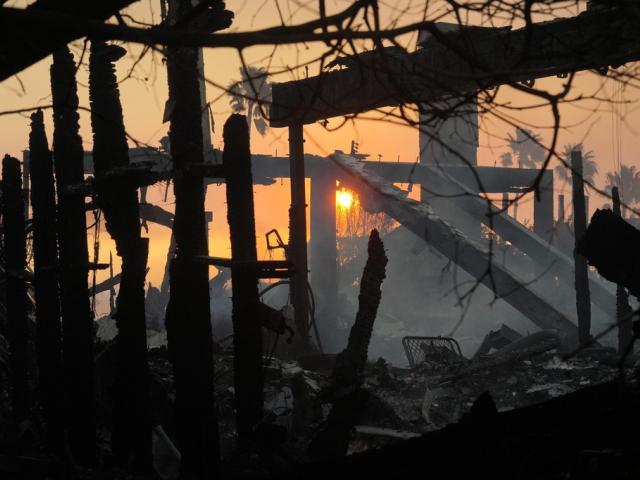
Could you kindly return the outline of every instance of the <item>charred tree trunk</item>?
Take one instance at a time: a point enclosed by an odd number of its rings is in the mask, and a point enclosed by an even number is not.
[[[325,429],[311,442],[310,453],[314,458],[333,458],[346,456],[351,430],[357,421],[358,417],[368,398],[368,393],[361,388],[368,354],[368,348],[381,296],[381,286],[386,274],[387,257],[378,231],[374,229],[371,233],[368,245],[368,257],[361,280],[359,299],[359,307],[355,322],[351,329],[347,346],[337,357],[333,373],[333,404]]]
[[[33,231],[35,305],[37,328],[37,351],[40,389],[49,450],[58,455],[62,455],[64,442],[63,428],[62,349],[58,276],[58,256],[56,236],[55,193],[52,156],[48,146],[42,112],[38,111],[31,116],[31,130],[29,142],[30,158],[31,200],[33,215]]]
[[[53,147],[56,184],[58,195],[58,236],[61,271],[60,277],[63,342],[63,366],[68,403],[66,411],[70,449],[76,461],[83,464],[94,463],[96,453],[93,346],[93,321],[90,308],[88,284],[88,254],[86,230],[85,204],[83,196],[67,192],[69,186],[82,183],[84,179],[84,154],[79,129],[78,100],[75,76],[76,68],[71,52],[66,47],[54,53],[51,72],[54,124]]]
[[[13,419],[17,425],[28,417],[30,408],[28,380],[28,357],[27,294],[24,276],[26,264],[25,211],[19,160],[7,155],[3,158],[2,171],[2,183],[3,201],[2,206],[5,254],[5,269],[7,273],[7,297],[8,339],[10,351],[10,379],[12,395],[12,409]]]
[[[151,422],[149,412],[149,374],[147,360],[147,353],[144,286],[148,253],[148,239],[141,237],[137,185],[123,175],[111,180],[105,180],[104,176],[111,169],[129,166],[128,148],[118,87],[113,63],[127,53],[123,48],[94,40],[91,44],[89,82],[90,86],[91,118],[93,133],[93,153],[95,177],[95,201],[104,213],[107,230],[116,243],[117,254],[122,258],[121,281],[117,299],[115,316],[118,332],[116,339],[116,370],[112,446],[117,462],[135,472],[145,472],[151,470]]]
[[[617,283],[616,292],[616,311],[618,326],[618,352],[622,354],[627,351],[628,346],[633,340],[633,331],[632,310],[629,304],[628,295],[623,285]],[[614,186],[612,190],[613,211],[617,216],[621,217],[621,205],[618,188]]]
[[[231,271],[233,291],[232,297],[233,309],[234,357],[234,378],[237,417],[237,430],[241,442],[247,439],[262,418],[263,405],[262,333],[259,317],[259,298],[256,271],[252,266],[257,262],[251,159],[249,140],[249,131],[245,117],[241,115],[232,115],[224,125],[224,149],[223,162],[226,178],[227,216],[230,230],[233,265]]]
[[[175,417],[177,447],[182,455],[181,469],[184,475],[196,478],[211,478],[219,468],[219,450],[218,427],[213,394],[213,355],[208,274],[208,265],[196,261],[196,257],[208,254],[207,233],[204,207],[205,191],[202,177],[188,168],[191,164],[203,164],[203,148],[197,48],[169,46],[167,50],[167,68],[170,100],[173,108],[170,114],[170,141],[174,172],[175,213],[173,232],[176,244],[176,253],[170,265],[170,297],[166,315],[169,355],[173,364],[176,390]],[[192,8],[189,0],[170,0],[168,13],[170,19],[184,18]]]
[[[580,345],[584,346],[588,345],[591,340],[591,304],[590,297],[587,260],[574,249],[576,302],[578,322],[578,338]],[[579,151],[572,151],[571,155],[574,231],[576,247],[579,240],[584,234],[586,230],[586,220],[582,156]]]

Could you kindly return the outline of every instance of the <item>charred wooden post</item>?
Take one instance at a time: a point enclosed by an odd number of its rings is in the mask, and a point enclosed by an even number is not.
[[[68,192],[69,186],[81,184],[84,179],[84,154],[79,129],[78,100],[75,76],[76,68],[71,51],[66,47],[54,53],[51,74],[54,126],[53,144],[54,164],[58,197],[58,235],[60,262],[61,305],[63,334],[63,365],[67,398],[66,418],[71,452],[78,463],[89,464],[94,462],[96,453],[93,348],[93,322],[90,308],[88,282],[88,255],[84,196]]]
[[[116,339],[116,369],[112,442],[113,452],[118,462],[136,472],[145,472],[151,470],[151,421],[149,413],[149,374],[147,360],[145,309],[145,281],[148,252],[148,238],[141,238],[137,185],[124,176],[107,180],[103,178],[110,169],[129,166],[128,148],[114,63],[127,52],[121,47],[94,40],[91,44],[89,81],[93,138],[93,154],[95,178],[95,201],[104,213],[107,230],[116,243],[116,252],[122,259],[121,281],[117,299],[115,316],[118,332]]]
[[[502,197],[501,209],[502,208],[506,215],[508,213],[509,203],[509,193],[507,192],[503,192]]]
[[[62,350],[58,272],[58,254],[56,234],[56,214],[52,156],[48,146],[42,111],[38,111],[31,115],[31,129],[29,141],[30,157],[31,201],[33,213],[33,244],[34,266],[35,306],[37,332],[36,342],[39,377],[39,388],[41,396],[49,450],[58,455],[62,455],[64,442],[63,425]]]
[[[359,415],[368,397],[368,393],[361,388],[364,376],[364,370],[368,355],[368,348],[381,296],[381,286],[386,274],[387,257],[378,231],[374,229],[371,233],[368,245],[368,258],[361,279],[359,299],[359,307],[355,322],[351,330],[347,346],[337,357],[333,373],[333,405],[325,428],[313,441],[310,447],[310,454],[316,458],[334,458],[346,455],[351,430],[356,423]]]
[[[23,195],[19,160],[7,155],[3,158],[2,169],[2,184],[3,200],[2,207],[5,255],[5,269],[7,273],[7,302],[6,306],[8,321],[7,329],[10,352],[10,373],[12,414],[16,425],[28,417],[30,408],[30,401],[28,375],[28,358],[27,293],[24,273],[26,266],[25,207]]]
[[[290,232],[288,253],[289,259],[294,265],[295,273],[291,279],[291,298],[294,308],[297,348],[299,354],[309,349],[309,317],[308,278],[306,228],[306,204],[305,181],[304,148],[303,128],[301,123],[289,127],[290,170],[291,186]]]
[[[558,220],[559,224],[560,222],[564,223],[565,219],[565,197],[563,194],[559,194],[561,195],[558,195]]]
[[[632,310],[629,304],[628,295],[623,285],[618,282],[616,289],[616,317],[618,324],[618,352],[622,354],[627,351],[628,344],[633,341],[633,331]],[[612,191],[613,211],[616,216],[621,217],[621,205],[618,187],[613,187]]]
[[[574,252],[576,302],[578,322],[578,338],[581,345],[586,345],[590,343],[591,337],[590,331],[591,325],[591,306],[589,286],[587,259],[577,252],[577,242],[582,237],[586,230],[586,221],[584,191],[583,172],[582,156],[580,151],[571,151],[571,158],[574,231],[576,242],[576,248]]]
[[[257,262],[254,209],[249,132],[245,115],[231,115],[225,124],[223,133],[224,143],[223,163],[226,175],[227,217],[230,230],[232,257],[233,263],[231,268],[233,313],[234,375],[237,431],[241,442],[251,436],[257,424],[262,420],[263,408],[262,328],[260,322],[260,305],[256,270],[251,265]]]
[[[176,253],[170,265],[170,297],[166,317],[169,353],[174,369],[176,393],[175,418],[177,446],[182,455],[181,470],[183,475],[198,478],[211,478],[219,468],[219,445],[217,420],[213,394],[213,355],[208,274],[208,265],[194,260],[208,254],[207,231],[204,208],[205,192],[202,176],[189,169],[189,165],[204,163],[197,48],[171,46],[166,49],[169,95],[173,107],[170,113],[170,137],[174,174],[175,211],[173,232],[176,244]],[[187,17],[192,8],[190,0],[170,0],[168,15],[171,22]]]

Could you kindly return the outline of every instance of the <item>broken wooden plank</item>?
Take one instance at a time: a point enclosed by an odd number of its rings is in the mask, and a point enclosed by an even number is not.
[[[559,311],[530,289],[520,280],[504,267],[493,261],[489,251],[466,237],[464,234],[436,215],[428,205],[405,197],[405,192],[389,184],[382,178],[364,173],[362,164],[352,157],[342,154],[335,154],[331,157],[349,174],[349,183],[355,186],[360,195],[370,198],[377,203],[380,209],[430,244],[477,280],[492,290],[497,297],[504,300],[542,329],[553,329],[572,334],[577,333],[576,326]]]

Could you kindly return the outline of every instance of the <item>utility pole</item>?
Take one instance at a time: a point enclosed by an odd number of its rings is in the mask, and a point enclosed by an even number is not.
[[[7,155],[3,158],[2,167],[2,185],[3,199],[2,208],[5,251],[5,268],[7,275],[7,295],[8,341],[10,349],[10,381],[12,396],[12,411],[13,419],[16,425],[28,418],[30,409],[28,370],[27,292],[24,275],[26,264],[25,209],[19,160]]]
[[[33,245],[34,267],[35,305],[37,331],[36,340],[39,377],[39,387],[42,403],[49,450],[58,456],[62,456],[64,452],[62,366],[62,347],[58,274],[59,266],[56,233],[56,214],[52,156],[48,146],[42,111],[38,110],[31,115],[31,129],[29,141],[30,160],[31,202],[33,213]]]

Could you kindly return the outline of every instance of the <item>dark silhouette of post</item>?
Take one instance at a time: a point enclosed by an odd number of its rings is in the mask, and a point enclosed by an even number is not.
[[[505,192],[503,192],[502,195],[502,200],[501,207],[505,214],[508,214],[509,202],[509,193]]]
[[[76,68],[71,51],[66,47],[54,53],[51,74],[54,125],[53,143],[54,165],[58,198],[58,235],[60,262],[61,303],[63,340],[63,367],[67,397],[66,420],[68,428],[69,445],[75,460],[82,464],[91,464],[95,461],[96,447],[93,348],[93,321],[90,307],[88,283],[88,254],[84,195],[69,192],[69,186],[81,184],[84,180],[84,154],[79,129],[78,100],[75,76]]]
[[[632,309],[629,304],[628,295],[623,285],[617,283],[616,290],[616,314],[618,325],[618,352],[622,354],[627,351],[628,346],[633,340],[633,332]],[[621,218],[621,204],[618,187],[613,186],[612,191],[613,212]]]
[[[308,269],[306,232],[305,166],[304,161],[304,147],[303,128],[302,124],[296,124],[289,127],[290,170],[291,188],[290,227],[288,254],[295,270],[290,283],[291,298],[294,308],[296,332],[296,355],[308,351],[309,343],[309,324]]]
[[[31,202],[33,214],[33,242],[36,330],[37,362],[39,373],[39,386],[49,450],[60,457],[64,452],[63,413],[62,348],[58,270],[58,252],[56,234],[57,229],[52,156],[48,144],[41,110],[31,114],[31,130],[29,140],[30,158]]]
[[[9,366],[10,370],[11,400],[13,419],[17,425],[28,417],[30,408],[28,369],[27,290],[24,276],[26,261],[25,212],[20,165],[18,160],[7,155],[3,158],[2,167],[2,185],[3,201],[2,206],[5,259],[7,302],[6,306],[8,322],[7,329],[10,352]]]
[[[591,340],[590,327],[591,329],[591,304],[590,297],[587,260],[574,249],[575,277],[576,301],[578,324],[578,337],[580,345],[587,345]],[[580,151],[574,150],[571,154],[573,210],[575,243],[577,243],[586,230],[586,220],[582,156]]]
[[[309,448],[310,455],[316,459],[341,457],[347,454],[351,431],[356,424],[369,395],[362,387],[370,340],[382,294],[381,287],[386,274],[386,266],[388,261],[382,241],[377,230],[373,229],[370,234],[368,245],[368,256],[361,279],[358,301],[358,310],[355,321],[350,331],[347,345],[342,352],[337,355],[332,377],[333,404],[324,429],[320,431],[312,441]]]
[[[170,266],[170,298],[166,313],[169,356],[174,368],[176,397],[174,409],[177,446],[182,455],[181,472],[187,478],[212,478],[219,469],[219,446],[217,418],[213,394],[213,347],[210,317],[210,301],[207,263],[196,262],[197,257],[208,255],[207,229],[204,210],[205,190],[202,176],[188,167],[204,163],[201,118],[200,87],[198,77],[198,48],[170,46],[166,48],[169,95],[172,106],[170,114],[170,152],[173,162],[174,175],[175,211],[173,228],[176,250]],[[168,15],[170,22],[185,17],[192,9],[190,0],[170,0]]]
[[[116,303],[115,317],[118,330],[116,338],[116,363],[112,441],[113,452],[120,465],[138,473],[149,472],[152,467],[149,373],[147,357],[145,306],[145,281],[148,252],[148,238],[141,238],[137,185],[124,175],[109,178],[110,171],[117,168],[126,168],[129,164],[128,147],[114,63],[126,53],[126,49],[94,39],[91,44],[89,81],[93,138],[93,155],[95,179],[95,202],[103,211],[108,232],[115,241],[117,254],[122,258],[121,281]]]
[[[223,162],[226,180],[227,216],[230,231],[232,258],[231,276],[232,280],[232,288],[234,348],[234,376],[237,430],[241,443],[250,436],[256,425],[262,420],[263,410],[262,328],[259,321],[260,307],[256,270],[257,260],[253,190],[249,133],[246,116],[236,114],[229,117],[223,130],[224,144]]]

